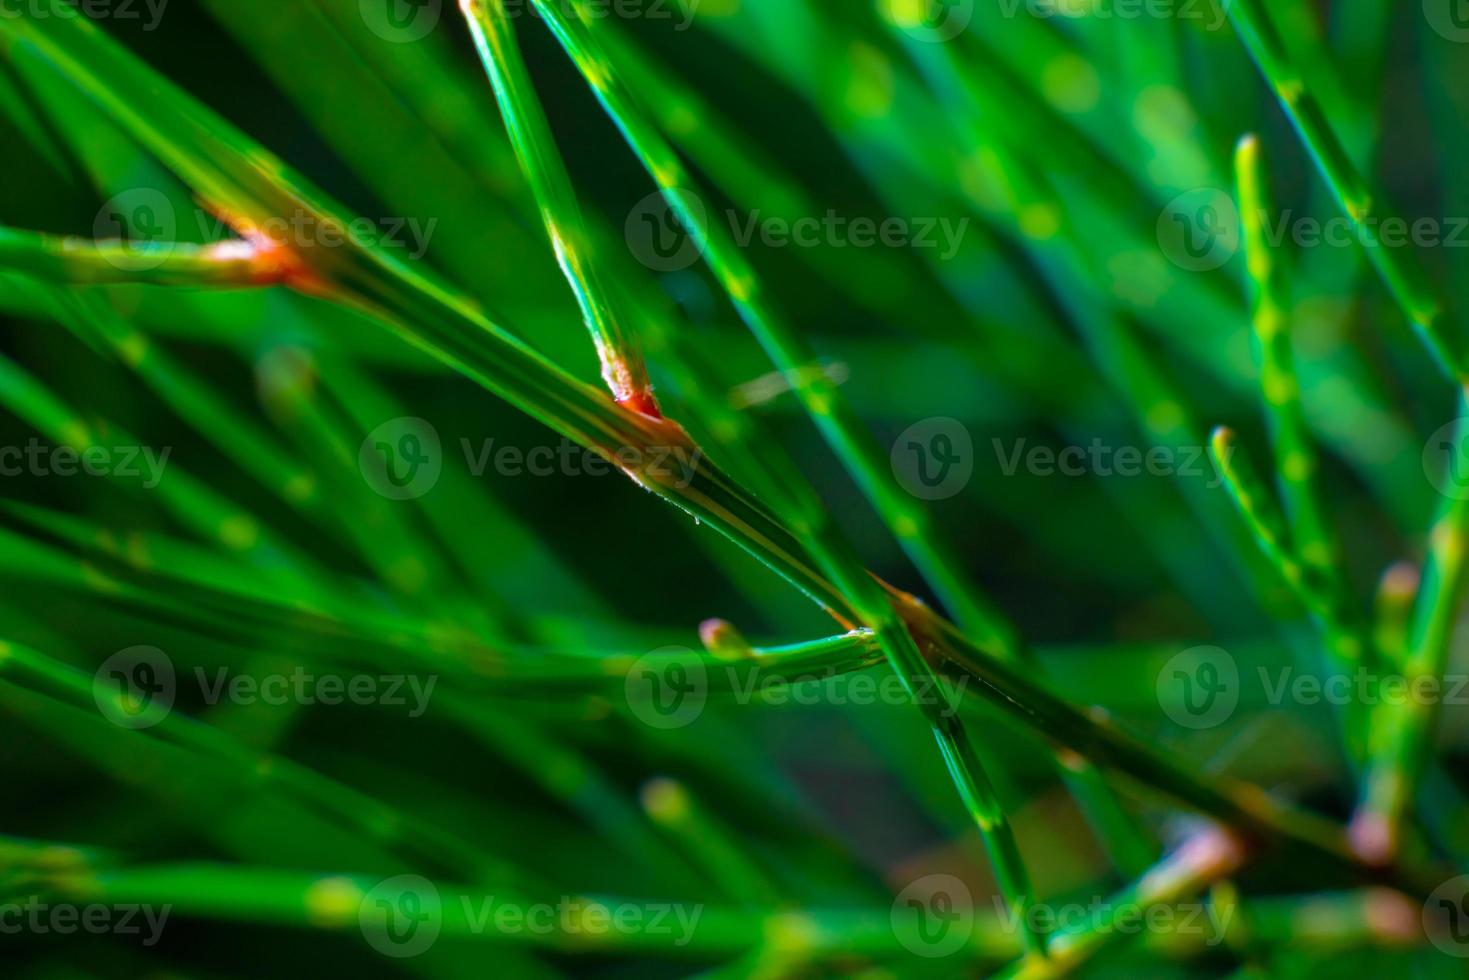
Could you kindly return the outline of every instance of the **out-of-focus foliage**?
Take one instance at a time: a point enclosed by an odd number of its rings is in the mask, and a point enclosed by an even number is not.
[[[96,0],[0,0],[0,764],[12,800],[0,829],[0,945],[15,976],[358,972],[371,975],[816,976],[1459,976],[1469,949],[1461,611],[1469,506],[1464,454],[1469,186],[1463,179],[1469,32],[1457,4],[1342,0],[534,0]]]

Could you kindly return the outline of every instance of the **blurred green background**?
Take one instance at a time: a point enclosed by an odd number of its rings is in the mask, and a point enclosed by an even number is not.
[[[836,636],[845,629],[732,541],[614,473],[474,471],[478,452],[570,446],[560,434],[389,330],[333,286],[201,289],[39,271],[0,246],[0,447],[100,447],[111,462],[168,452],[158,479],[44,472],[30,462],[0,479],[0,712],[9,800],[0,860],[6,901],[169,905],[158,943],[114,930],[5,929],[5,961],[16,976],[225,976],[320,970],[431,976],[990,975],[1022,954],[981,842],[919,712],[901,696],[856,704],[845,672],[806,705],[716,694],[721,668],[699,651],[701,621],[727,619],[760,650]],[[883,473],[1038,657],[1025,674],[1073,705],[1092,705],[1203,777],[1234,776],[1345,824],[1362,772],[1344,759],[1331,706],[1271,695],[1266,672],[1332,673],[1320,623],[1241,518],[1206,449],[1215,424],[1238,432],[1239,454],[1274,475],[1251,323],[1252,288],[1233,207],[1236,141],[1258,133],[1284,236],[1276,245],[1303,409],[1349,620],[1387,649],[1399,624],[1374,596],[1385,569],[1423,563],[1434,518],[1449,501],[1431,434],[1457,417],[1456,394],[1373,269],[1370,248],[1312,243],[1311,224],[1343,221],[1331,187],[1215,0],[1160,3],[849,0],[652,0],[582,6],[615,74],[680,153],[713,224],[778,230],[739,249],[761,290],[870,434]],[[60,0],[0,4],[0,223],[10,229],[101,239],[121,214],[130,236],[204,246],[228,238],[239,203],[213,199],[156,148],[205,106],[370,226],[371,245],[446,288],[582,383],[599,385],[597,361],[457,5],[386,0],[183,0],[98,6],[79,21]],[[633,321],[661,406],[736,480],[757,479],[763,453],[788,455],[868,570],[946,611],[902,548],[904,535],[852,478],[704,263],[663,263],[640,229],[680,231],[593,91],[530,4],[509,4],[511,22],[587,222],[587,259]],[[1286,53],[1381,210],[1432,223],[1437,244],[1391,249],[1444,305],[1441,330],[1458,351],[1469,270],[1464,140],[1467,23],[1445,3],[1281,0],[1268,6]],[[1459,975],[1465,945],[1422,936],[1421,903],[1267,851],[1196,902],[1239,912],[1235,932],[1146,929],[1073,966],[1087,976]],[[1135,878],[1067,788],[1042,725],[1019,722],[979,695],[962,712],[1044,907],[1090,907]],[[460,892],[527,906],[575,899],[702,910],[691,942],[649,927],[586,932],[455,926]],[[1463,711],[1444,704],[1410,851],[1444,878],[1464,862]],[[212,696],[197,677],[280,677],[433,678],[422,713],[378,696],[340,705]],[[671,647],[716,680],[676,727],[633,695],[636,658]],[[1183,724],[1170,664],[1206,644],[1236,670],[1236,707],[1205,725]],[[1199,834],[1199,817],[1129,778],[1111,786],[1150,860]],[[1095,445],[1163,454],[1183,475],[1058,474],[1011,456]],[[381,896],[406,915],[429,895],[405,874],[443,894],[432,948],[400,958],[358,913]],[[437,436],[427,491],[395,500],[371,461],[409,432]],[[964,433],[965,480],[927,495],[909,454],[938,435]],[[958,230],[954,248],[851,243],[856,220]],[[176,687],[162,724],[109,704],[112,680],[151,684],[162,672]],[[955,951],[934,952],[935,876],[954,876],[965,896]],[[319,237],[296,243],[314,269],[368,276]],[[1208,236],[1219,221],[1235,230],[1199,264],[1174,234]],[[830,216],[810,245],[782,242],[778,222]],[[722,413],[758,423],[759,451],[739,454]],[[891,670],[861,637],[839,641],[878,681]],[[915,886],[927,902],[916,940],[902,916]],[[228,169],[230,151],[201,142],[198,157]]]

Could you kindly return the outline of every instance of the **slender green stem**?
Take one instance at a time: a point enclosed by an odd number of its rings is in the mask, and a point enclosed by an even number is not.
[[[1240,481],[1254,479],[1247,471],[1247,459],[1229,459],[1235,448],[1232,435],[1224,431],[1215,437],[1222,450],[1216,452],[1231,492],[1265,552],[1299,596],[1305,598],[1322,631],[1326,656],[1332,668],[1345,675],[1371,662],[1370,635],[1354,608],[1341,568],[1341,548],[1322,505],[1318,482],[1319,460],[1302,408],[1290,330],[1291,305],[1280,254],[1270,243],[1267,228],[1275,212],[1259,138],[1249,134],[1238,143],[1235,156],[1236,178],[1248,274],[1252,287],[1252,324],[1263,406],[1270,427],[1276,481],[1285,504],[1285,518],[1263,513],[1270,491],[1260,486],[1245,491]],[[1339,711],[1349,759],[1357,766],[1365,755],[1369,712],[1354,702]]]
[[[1361,801],[1350,825],[1354,846],[1369,861],[1387,861],[1402,848],[1403,822],[1411,813],[1425,768],[1429,763],[1445,690],[1445,674],[1452,651],[1451,643],[1469,576],[1469,495],[1460,494],[1445,501],[1431,531],[1402,675],[1415,693],[1400,704],[1383,704],[1375,714],[1368,772]],[[1469,388],[1460,394],[1460,421],[1451,444],[1456,455],[1469,437]]]
[[[867,621],[884,639],[884,650],[903,641],[892,637],[892,616],[900,614],[923,652],[981,680],[973,689],[1053,741],[1265,842],[1291,844],[1350,875],[1392,881],[1423,895],[1443,879],[1431,871],[1399,864],[1370,869],[1351,853],[1338,826],[1274,800],[1255,787],[1201,776],[1192,766],[1127,735],[1101,711],[1082,711],[1060,700],[1022,671],[1000,662],[926,607],[896,594],[887,614],[847,600],[873,580],[829,582],[813,565],[805,533],[798,537],[701,456],[686,474],[661,474],[639,466],[625,467],[630,478],[724,534],[798,587],[850,628]],[[609,452],[628,447],[693,447],[680,427],[619,408],[605,396],[573,379],[477,312],[467,301],[436,281],[375,249],[353,246],[314,255],[316,281],[330,284],[333,298],[372,314],[413,343],[571,439]],[[99,34],[66,19],[0,21],[0,28],[27,38],[156,155],[212,198],[227,201],[246,227],[303,205],[329,213],[333,207],[266,151],[180,93]]]
[[[689,147],[704,170],[733,169],[742,176],[738,183],[760,202],[783,201],[798,215],[815,206],[804,200],[794,180],[782,179],[772,162],[748,160],[749,147],[721,131],[714,110],[661,78],[614,32],[606,32],[604,40],[621,51],[618,64],[637,68],[638,92],[645,95],[650,85],[660,120],[670,139],[679,139]],[[700,364],[701,351],[681,333],[667,331],[659,317],[652,315],[645,318],[645,333],[670,348],[661,366],[680,374],[679,389],[732,459],[754,460],[757,465],[748,478],[763,482],[755,488],[765,495],[764,485],[773,482],[778,489],[800,485],[803,481],[781,454],[771,451],[771,439],[756,430],[749,413],[730,410],[728,401],[706,390],[689,366]],[[1071,755],[1059,769],[1123,873],[1138,873],[1152,861],[1156,850],[1148,836],[1113,795],[1098,772],[1083,760]],[[1033,653],[1008,618],[971,582],[968,591],[986,605],[994,655],[1034,664]],[[861,253],[849,253],[835,267],[851,272],[846,258]],[[844,282],[843,288],[850,292],[860,284]],[[758,190],[743,186],[758,181]]]
[[[359,929],[363,901],[384,881],[361,873],[312,873],[234,864],[124,864],[114,855],[50,841],[0,842],[0,851],[34,873],[28,885],[34,895],[170,907],[181,917],[347,932]],[[774,969],[770,974],[735,969],[703,976],[788,976],[790,966],[838,957],[899,957],[905,952],[887,909],[812,906],[780,912],[704,904],[696,921],[687,905],[684,930],[637,930],[601,936],[560,928],[576,921],[555,917],[551,931],[498,928],[495,915],[483,915],[487,895],[458,881],[432,880],[443,934],[490,944],[540,943],[555,949],[616,954],[632,949],[660,949],[706,958],[739,956],[742,966],[765,962]],[[1425,938],[1418,924],[1420,910],[1404,897],[1385,888],[1354,891],[1242,898],[1227,894],[1211,895],[1210,924],[1189,932],[1145,930],[1137,939],[1149,949],[1170,958],[1217,954],[1218,929],[1223,929],[1228,947],[1236,950],[1240,942],[1270,946],[1297,944],[1323,951],[1359,949],[1364,944],[1403,948],[1423,945]],[[1165,888],[1185,898],[1190,874],[1198,881],[1213,862],[1192,840],[1159,866],[1162,878],[1139,881],[1107,903],[1132,908],[1143,902],[1166,903]],[[1007,918],[976,908],[968,945],[955,956],[955,963],[1008,960],[1023,952]],[[645,904],[632,896],[563,896],[563,901],[617,906]],[[1075,946],[1089,934],[1079,934],[1062,953],[1062,969],[1084,961],[1097,947]],[[499,895],[504,904],[553,901],[549,892],[537,896],[515,891]],[[1023,967],[1043,971],[1046,964],[1027,959]]]
[[[165,286],[204,288],[248,288],[278,284],[285,279],[288,270],[277,252],[239,240],[203,246],[169,242],[141,244],[116,241],[94,241],[22,231],[0,227],[0,268],[8,268],[49,281],[74,285],[137,283]]]
[[[1364,864],[1350,848],[1344,830],[1331,821],[1278,800],[1257,787],[1231,779],[1200,775],[1197,768],[1126,733],[1102,708],[1080,709],[1061,701],[1028,676],[982,652],[952,626],[922,606],[904,602],[903,609],[913,631],[949,663],[979,680],[982,688],[1002,692],[998,704],[1057,743],[1101,766],[1178,800],[1236,832],[1263,843],[1289,844],[1324,864],[1391,883],[1413,894],[1427,894],[1443,879],[1437,872],[1419,866],[1397,862],[1374,866]]]
[[[1264,407],[1272,433],[1278,479],[1288,515],[1295,549],[1303,562],[1311,566],[1340,588],[1340,545],[1321,503],[1318,455],[1303,413],[1291,336],[1290,301],[1281,255],[1270,243],[1267,229],[1274,212],[1265,163],[1258,138],[1251,134],[1240,141],[1234,157],[1248,273],[1252,286],[1252,321]]]
[[[1287,521],[1267,485],[1239,447],[1235,432],[1222,426],[1212,435],[1210,455],[1230,497],[1263,553],[1320,629],[1329,665],[1345,677],[1365,665],[1370,638],[1365,627],[1347,612],[1349,599],[1323,569],[1307,563],[1294,547]],[[1342,706],[1338,713],[1348,765],[1359,768],[1365,756],[1370,715],[1365,706],[1354,702]]]
[[[943,599],[971,612],[976,625],[993,623],[994,615],[975,606],[956,576],[957,561],[940,557],[939,540],[928,532],[925,512],[896,488],[886,465],[854,412],[824,373],[801,370],[815,357],[763,298],[761,284],[727,232],[708,220],[704,207],[693,207],[693,182],[675,151],[648,120],[615,75],[579,3],[575,21],[553,3],[535,0],[536,6],[685,227],[698,241],[708,265],[772,360],[785,374],[822,433]],[[927,719],[965,807],[979,827],[1008,900],[1020,910],[1028,905],[1031,886],[1012,833],[988,778],[960,723],[921,691],[933,690],[934,674],[878,586],[860,567],[818,508],[801,508],[818,521],[809,529],[817,558],[842,593],[853,600],[863,623],[874,629],[896,673]],[[1027,933],[1034,948],[1041,949],[1039,937]]]
[[[1374,646],[1385,668],[1400,671],[1406,667],[1409,655],[1412,611],[1419,590],[1420,576],[1418,568],[1410,562],[1402,561],[1391,566],[1383,575],[1379,583],[1375,606],[1374,627]]]
[[[453,833],[290,760],[260,752],[213,727],[175,712],[164,715],[154,726],[134,732],[115,729],[118,736],[173,742],[206,761],[210,768],[225,771],[238,785],[296,797],[308,802],[365,840],[382,842],[442,867],[470,870],[482,881],[532,884],[537,880],[516,869],[510,862],[490,854]],[[18,685],[92,708],[95,691],[92,676],[20,644],[0,640],[0,683]]]
[[[1447,375],[1461,384],[1469,383],[1469,369],[1461,342],[1449,332],[1444,306],[1427,282],[1416,255],[1385,244],[1377,233],[1390,212],[1358,170],[1315,95],[1309,90],[1263,0],[1234,0],[1228,11],[1245,45],[1303,141],[1343,212],[1354,224],[1368,256],[1397,304]]]
[[[1017,164],[1014,152],[978,121],[986,118],[984,93],[966,75],[953,46],[912,43],[916,59],[932,73],[943,96],[953,92],[955,127],[965,146],[996,186],[994,195],[1015,227],[1015,237],[1053,284],[1062,306],[1086,338],[1087,346],[1110,383],[1132,404],[1141,428],[1161,445],[1167,436],[1188,428],[1183,422],[1183,402],[1131,334],[1129,326],[1109,307],[1113,301],[1097,285],[1097,271],[1089,261],[1089,250],[1072,229],[1058,221],[1063,206],[1024,166]],[[1128,830],[1123,812],[1087,766],[1074,768],[1075,777],[1067,780],[1078,797],[1092,802],[1087,810],[1113,852],[1114,861],[1125,871],[1138,871],[1155,851],[1136,829]],[[1028,660],[1023,644],[1015,643],[1008,653]],[[967,113],[957,108],[969,103]]]
[[[630,341],[610,292],[602,286],[595,268],[587,259],[587,235],[575,191],[518,48],[513,25],[503,0],[466,0],[461,6],[493,88],[522,173],[532,189],[562,272],[573,290],[597,350],[605,382],[618,402],[655,416],[659,413],[639,348]]]
[[[1259,474],[1246,454],[1239,452],[1238,437],[1231,428],[1220,426],[1213,432],[1210,445],[1211,458],[1238,510],[1262,551],[1303,605],[1324,624],[1336,622],[1335,599],[1321,573],[1304,562],[1292,545],[1289,526],[1268,485]],[[1353,660],[1360,660],[1361,650],[1347,646],[1342,651],[1354,654]]]
[[[696,667],[705,675],[709,695],[717,697],[748,689],[746,674],[775,683],[859,671],[883,662],[883,655],[872,630],[862,629],[818,640],[775,647],[752,648],[739,660],[717,655],[701,656],[688,652],[667,654],[669,661]],[[571,654],[548,649],[516,650],[498,666],[494,677],[466,678],[470,688],[492,695],[558,700],[572,693],[618,693],[631,671],[657,655],[605,651]]]
[[[598,22],[579,0],[571,2],[575,15],[568,15],[564,5],[544,0],[533,2],[659,189],[750,330],[772,361],[781,369],[819,430],[947,609],[967,628],[1004,636],[996,610],[973,590],[959,570],[963,565],[933,529],[927,511],[895,484],[886,454],[877,451],[871,436],[835,384],[823,372],[807,370],[817,356],[768,301],[761,283],[726,228],[710,220],[694,180],[677,153],[623,83],[591,25]]]
[[[737,902],[751,908],[771,907],[779,903],[780,887],[736,836],[717,817],[695,799],[684,784],[671,778],[660,777],[645,783],[640,792],[641,802],[649,817],[678,841],[718,884],[719,888]]]
[[[1048,959],[1026,958],[996,976],[1014,980],[1049,980],[1068,975],[1082,966],[1107,945],[1128,935],[1118,927],[1118,915],[1146,914],[1152,907],[1180,902],[1198,894],[1219,880],[1233,874],[1244,862],[1246,855],[1244,845],[1220,829],[1208,828],[1189,838],[1176,851],[1111,898],[1105,903],[1106,914],[1088,924],[1054,936],[1050,941]]]

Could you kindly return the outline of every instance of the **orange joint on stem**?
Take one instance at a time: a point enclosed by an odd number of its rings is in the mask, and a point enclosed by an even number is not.
[[[643,370],[635,370],[630,362],[608,346],[599,342],[597,346],[602,369],[602,377],[617,404],[655,419],[663,417]]]
[[[653,418],[662,418],[661,410],[650,391],[639,390],[616,399],[617,404]]]
[[[202,200],[203,205],[239,236],[240,240],[215,243],[209,250],[212,257],[222,260],[233,259],[249,259],[255,274],[255,281],[262,285],[279,284],[309,295],[323,296],[331,292],[327,281],[313,271],[297,252],[287,244],[267,234],[256,221],[229,208]]]

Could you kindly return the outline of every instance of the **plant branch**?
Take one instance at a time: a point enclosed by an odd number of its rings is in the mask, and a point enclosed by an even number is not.
[[[575,191],[518,48],[513,25],[502,0],[464,0],[461,6],[483,64],[490,79],[522,173],[532,189],[562,272],[573,290],[595,344],[602,367],[602,375],[617,402],[655,417],[660,414],[640,351],[627,335],[621,316],[587,256],[587,236]]]
[[[169,242],[143,244],[120,241],[92,241],[0,227],[0,266],[51,282],[73,285],[96,285],[137,283],[162,286],[227,289],[261,287],[285,283],[291,269],[282,252],[243,241],[229,241],[202,246]]]
[[[1469,383],[1469,370],[1460,338],[1452,335],[1446,320],[1444,305],[1427,283],[1416,255],[1387,246],[1376,233],[1389,211],[1358,170],[1315,95],[1308,88],[1263,0],[1236,0],[1227,8],[1242,40],[1305,145],[1343,212],[1354,224],[1368,257],[1401,310],[1446,374],[1460,384]]]

